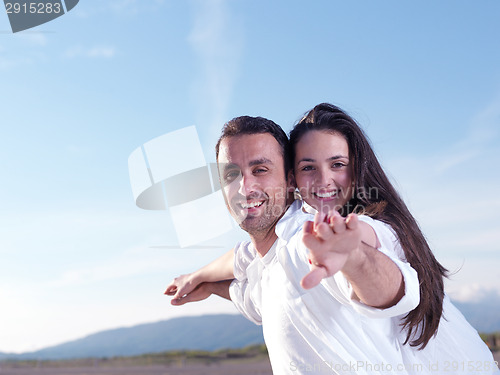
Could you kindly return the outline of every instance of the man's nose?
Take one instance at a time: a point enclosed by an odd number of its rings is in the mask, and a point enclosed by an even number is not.
[[[239,176],[240,180],[238,181],[239,185],[238,193],[246,197],[246,196],[250,195],[254,190],[255,192],[255,179],[250,175],[246,175],[244,174]]]

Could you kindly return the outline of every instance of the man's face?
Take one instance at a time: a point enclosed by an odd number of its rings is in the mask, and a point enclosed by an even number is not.
[[[261,232],[268,232],[275,225],[286,209],[287,197],[287,187],[284,166],[284,159],[280,151],[280,146],[273,136],[267,133],[234,136],[224,138],[220,143],[218,160],[219,174],[226,203],[231,215],[239,224],[241,228],[251,234],[257,234]]]

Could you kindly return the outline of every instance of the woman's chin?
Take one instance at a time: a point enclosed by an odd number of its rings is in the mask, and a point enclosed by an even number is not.
[[[343,207],[335,200],[315,200],[311,202],[306,202],[311,206],[317,211],[321,213],[326,214],[332,210],[338,211]]]

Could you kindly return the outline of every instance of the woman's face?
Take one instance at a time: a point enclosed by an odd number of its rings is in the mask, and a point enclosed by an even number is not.
[[[296,145],[294,166],[295,182],[304,200],[318,211],[325,213],[332,209],[338,211],[351,199],[353,192],[353,177],[348,144],[343,135],[321,130],[314,130],[305,133]]]

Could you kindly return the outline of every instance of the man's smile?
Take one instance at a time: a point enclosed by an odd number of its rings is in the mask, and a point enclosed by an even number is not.
[[[250,209],[254,208],[259,207],[266,201],[263,200],[261,201],[252,201],[242,202],[238,204],[244,209]]]

